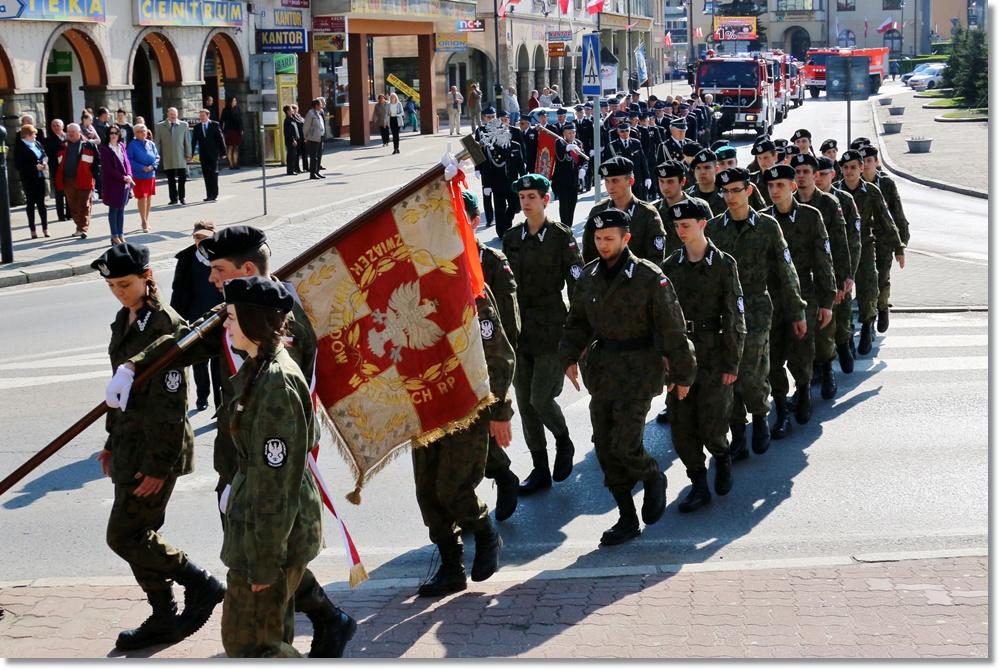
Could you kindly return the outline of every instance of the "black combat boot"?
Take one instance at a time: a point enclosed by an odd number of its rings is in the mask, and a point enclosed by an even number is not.
[[[716,494],[720,496],[724,496],[729,493],[732,488],[733,483],[731,454],[728,453],[723,456],[716,456],[714,459],[716,468],[714,482],[714,489]]]
[[[530,495],[540,490],[551,488],[552,482],[552,478],[549,468],[547,451],[543,449],[538,451],[532,451],[531,454],[533,464],[533,468],[528,477],[520,484],[519,491],[519,495],[524,496]]]
[[[188,560],[182,569],[173,575],[173,579],[179,584],[185,587],[183,612],[178,618],[180,634],[178,640],[188,637],[200,629],[206,622],[217,605],[223,601],[226,589],[225,585],[207,571]]]
[[[851,352],[850,345],[849,343],[842,343],[837,345],[838,360],[842,372],[849,374],[853,373],[854,369],[854,358]]]
[[[731,423],[730,428],[732,436],[730,451],[733,462],[749,458],[749,453],[746,442],[746,424],[740,423]]]
[[[878,309],[877,318],[877,329],[879,333],[885,333],[889,327],[889,307]]]
[[[662,516],[664,512],[666,504],[666,497],[667,480],[664,473],[658,471],[655,476],[644,481],[644,495],[641,510],[642,520],[645,525],[650,525],[656,523]]]
[[[600,544],[612,546],[621,544],[639,536],[640,532],[635,506],[630,491],[612,492],[619,511],[619,520],[609,529],[602,534]]]
[[[827,400],[832,399],[836,394],[838,388],[832,365],[832,360],[822,364],[822,378],[821,397]]]
[[[118,635],[115,646],[117,650],[128,651],[136,650],[156,645],[173,643],[180,639],[179,621],[177,615],[177,607],[171,589],[147,593],[147,599],[153,610],[152,614],[141,624],[136,628],[123,631]]]
[[[816,385],[820,384],[821,380],[821,367],[818,361],[814,361],[813,366],[812,375],[810,383],[812,385]]]
[[[857,356],[857,352],[856,345],[854,340],[853,329],[851,336],[848,342],[848,346],[851,354],[852,359],[856,360]]]
[[[792,428],[791,416],[787,406],[787,399],[783,396],[775,398],[775,405],[776,421],[771,431],[771,437],[774,439],[783,439],[789,434]]]
[[[759,455],[765,453],[768,449],[771,443],[772,434],[767,420],[768,414],[763,414],[759,415],[753,415],[753,425],[752,448],[754,453]]]
[[[668,408],[664,407],[657,415],[655,421],[659,424],[668,424],[670,421]]]
[[[796,405],[795,412],[795,419],[800,424],[807,424],[812,416],[811,389],[808,385],[802,387],[797,387],[795,395],[795,401]]]
[[[696,472],[688,471],[688,476],[692,483],[692,487],[683,501],[679,504],[678,511],[681,513],[689,513],[697,510],[710,502],[711,496],[707,482],[707,472],[704,470]]]
[[[496,501],[495,514],[497,521],[502,521],[507,519],[513,514],[517,507],[519,490],[519,482],[517,476],[509,469],[508,469],[495,479],[497,490],[497,497]]]
[[[871,352],[873,341],[873,322],[862,323],[861,333],[859,338],[859,342],[857,346],[857,353],[864,356]]]
[[[313,638],[309,654],[309,658],[341,658],[347,643],[351,640],[357,629],[357,622],[346,613],[335,606],[324,593],[321,605],[305,612],[313,627]]]
[[[503,542],[495,525],[492,518],[487,515],[484,527],[474,534],[476,547],[471,573],[471,577],[474,582],[484,581],[493,575],[498,570],[500,552]]]
[[[563,435],[556,437],[556,452],[553,465],[552,475],[552,479],[557,482],[561,482],[568,478],[572,471],[573,467],[573,457],[575,453],[575,449],[572,441],[568,433]]]
[[[462,544],[438,544],[441,564],[434,576],[427,582],[420,585],[418,589],[418,597],[438,597],[465,590],[467,586],[466,577],[463,560],[464,554]]]

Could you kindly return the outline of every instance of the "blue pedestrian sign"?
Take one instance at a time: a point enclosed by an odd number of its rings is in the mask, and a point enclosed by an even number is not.
[[[24,0],[0,0],[0,20],[7,19],[16,19],[20,17],[25,8],[25,4]]]
[[[599,32],[582,35],[583,74],[582,83],[582,95],[587,96],[598,96],[602,95],[601,84],[600,41]]]

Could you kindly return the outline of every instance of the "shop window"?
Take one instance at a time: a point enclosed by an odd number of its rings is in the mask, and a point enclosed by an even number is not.
[[[899,30],[893,29],[886,32],[883,37],[883,46],[888,47],[890,51],[890,55],[894,57],[900,56],[902,52],[902,45],[903,39],[902,34]]]
[[[856,11],[856,0],[837,0],[837,10],[843,12],[852,11]]]
[[[838,47],[851,47],[856,46],[856,37],[853,31],[846,29],[839,32],[838,37]]]

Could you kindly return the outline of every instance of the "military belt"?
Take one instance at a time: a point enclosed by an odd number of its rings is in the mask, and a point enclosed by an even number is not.
[[[687,333],[704,332],[718,332],[722,327],[722,320],[720,316],[702,320],[689,320],[685,322],[686,327],[685,329]]]
[[[648,348],[653,345],[653,341],[652,337],[644,337],[640,338],[616,339],[597,338],[596,343],[597,348],[613,352],[621,352],[636,351]]]

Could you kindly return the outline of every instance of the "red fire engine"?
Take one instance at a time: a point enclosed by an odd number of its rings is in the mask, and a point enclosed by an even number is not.
[[[760,134],[771,133],[776,119],[776,107],[773,84],[770,79],[767,63],[763,57],[710,55],[698,63],[695,79],[695,90],[700,95],[711,92],[715,103],[721,106],[720,132],[736,129],[752,130]]]
[[[835,48],[819,48],[809,49],[806,55],[805,78],[811,97],[815,98],[819,96],[820,90],[825,89],[826,81],[826,61],[831,56],[869,56],[869,76],[870,84],[869,89],[871,93],[877,93],[886,76],[889,62],[889,47],[865,48]]]

